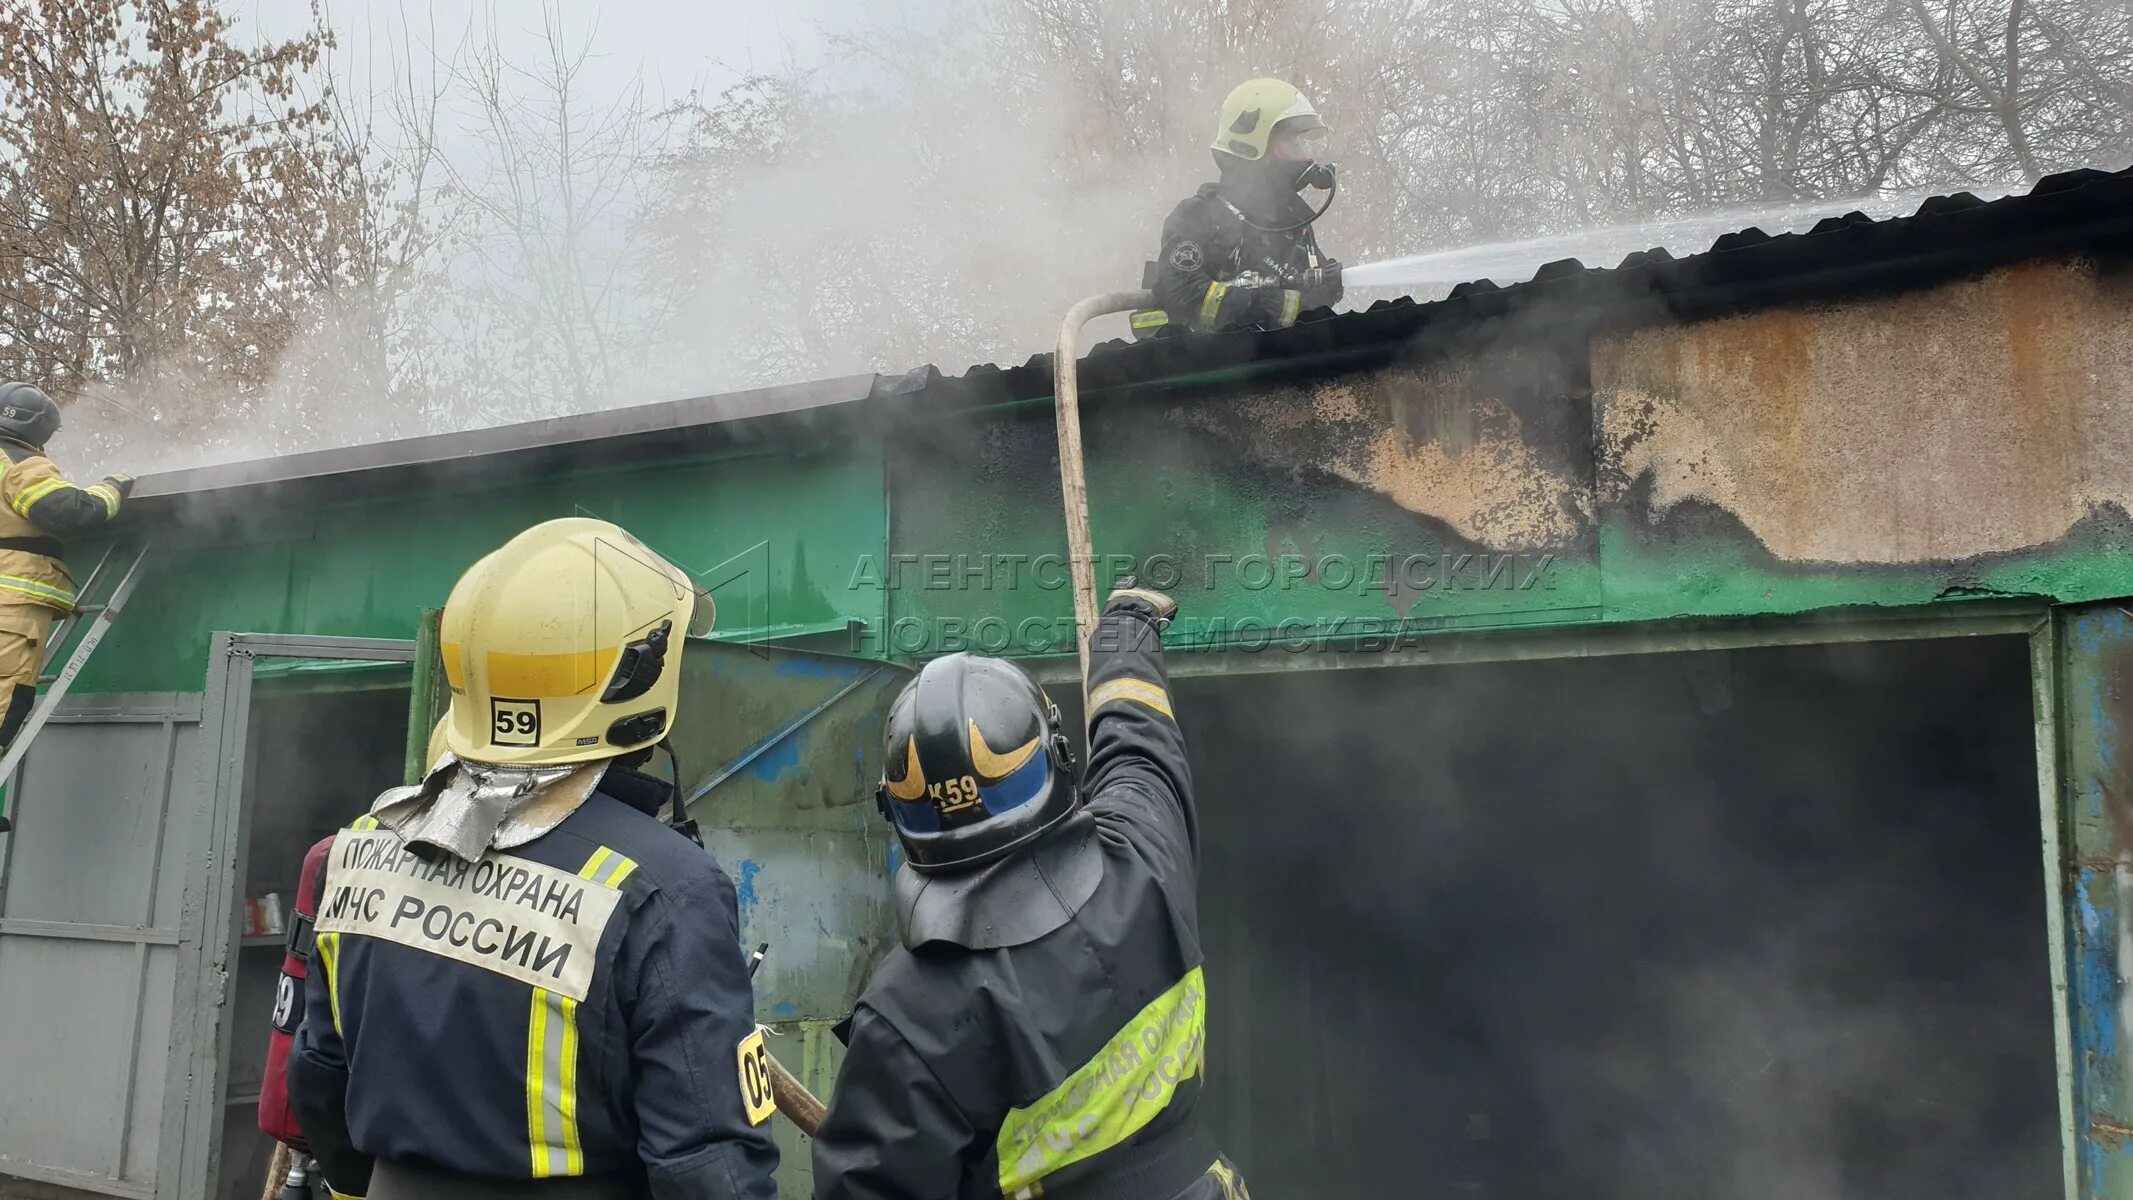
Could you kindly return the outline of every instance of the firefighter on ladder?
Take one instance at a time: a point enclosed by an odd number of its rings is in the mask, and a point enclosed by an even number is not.
[[[1176,609],[1167,595],[1127,586],[1111,596],[1090,642],[1090,764],[1078,772],[1058,709],[1019,667],[1000,659],[960,653],[929,661],[892,704],[886,723],[886,770],[878,801],[905,851],[894,885],[902,939],[874,973],[849,1026],[848,1051],[812,1153],[816,1200],[1027,1200],[1249,1200],[1244,1181],[1202,1128],[1195,1112],[1205,1071],[1206,991],[1197,916],[1198,827],[1182,735],[1174,717],[1158,636]]]
[[[1148,337],[1171,326],[1207,331],[1232,326],[1283,328],[1294,324],[1301,312],[1336,304],[1343,295],[1341,265],[1321,252],[1312,226],[1330,207],[1336,194],[1334,166],[1325,160],[1329,129],[1302,91],[1281,80],[1260,77],[1234,88],[1223,104],[1211,148],[1221,176],[1178,205],[1164,223],[1159,257],[1146,265],[1143,286],[1153,291],[1159,307],[1132,313],[1131,325],[1136,337]],[[1327,196],[1316,209],[1299,194],[1305,189],[1323,189]]]
[[[44,391],[27,383],[0,383],[0,516],[0,683],[6,686],[4,717],[0,717],[0,753],[11,744],[31,712],[44,662],[46,643],[56,616],[72,612],[78,597],[63,560],[64,537],[86,533],[116,517],[134,482],[129,476],[113,475],[84,489],[68,481],[44,451],[61,426],[60,409]],[[0,815],[0,833],[10,827],[7,818]]]
[[[532,527],[472,566],[451,592],[441,621],[440,650],[451,691],[444,762],[418,785],[389,791],[334,841],[316,916],[303,1019],[289,1061],[289,1091],[305,1137],[333,1193],[382,1200],[527,1196],[579,1200],[770,1200],[775,1196],[766,1052],[739,939],[735,888],[691,835],[656,816],[675,797],[672,785],[640,772],[674,721],[684,634],[708,631],[712,606],[686,575],[612,523],[570,517]]]

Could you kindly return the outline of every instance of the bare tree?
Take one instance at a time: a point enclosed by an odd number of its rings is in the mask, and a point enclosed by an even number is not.
[[[643,162],[653,151],[641,85],[607,98],[590,97],[580,81],[593,54],[593,36],[573,43],[563,30],[560,4],[543,3],[543,57],[528,66],[511,61],[497,42],[495,14],[465,50],[456,71],[472,109],[464,131],[474,150],[463,160],[446,157],[446,172],[458,205],[455,280],[463,303],[458,317],[487,378],[462,381],[496,407],[523,416],[610,406],[617,379],[639,375],[624,328],[637,315],[628,284]]]
[[[1320,228],[1327,247],[1349,262],[1723,208],[1944,186],[1996,189],[2055,170],[2133,160],[2133,3],[2114,0],[957,0],[945,20],[898,14],[834,40],[826,63],[759,74],[655,112],[639,86],[593,95],[597,33],[569,34],[561,0],[544,0],[541,52],[528,62],[504,52],[493,9],[448,53],[406,31],[389,96],[363,97],[328,77],[324,21],[288,43],[242,46],[220,0],[0,0],[0,370],[48,380],[64,394],[102,387],[199,439],[267,435],[255,450],[514,420],[668,394],[844,372],[1015,359],[1048,342],[1055,315],[1078,296],[1135,282],[1170,207],[1209,177],[1209,120],[1224,91],[1248,75],[1280,74],[1309,90],[1335,127],[1343,194]]]

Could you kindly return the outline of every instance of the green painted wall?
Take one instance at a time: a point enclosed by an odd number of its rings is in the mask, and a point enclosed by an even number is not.
[[[719,606],[719,628],[747,637],[841,628],[846,620],[880,622],[879,599],[841,587],[862,555],[880,552],[885,521],[881,463],[868,457],[801,463],[758,457],[573,474],[531,486],[413,493],[395,499],[266,513],[241,523],[161,531],[152,570],[78,682],[76,692],[195,690],[203,686],[210,634],[225,631],[413,638],[422,609],[440,607],[460,572],[530,523],[562,516],[593,515],[618,522],[703,580]],[[78,574],[86,571],[99,548],[85,545],[74,557]]]

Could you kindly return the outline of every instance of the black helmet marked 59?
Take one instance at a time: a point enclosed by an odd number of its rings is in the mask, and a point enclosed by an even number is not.
[[[1006,660],[959,652],[928,662],[892,703],[885,726],[885,768],[877,803],[895,828],[911,867],[925,873],[963,870],[989,863],[1033,842],[1073,812],[1078,803],[1073,757],[1057,708],[1026,673]]]

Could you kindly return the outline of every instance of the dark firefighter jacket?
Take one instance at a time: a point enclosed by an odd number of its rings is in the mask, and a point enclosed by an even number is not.
[[[1342,296],[1338,286],[1305,291],[1294,283],[1306,270],[1326,264],[1310,224],[1291,232],[1266,232],[1245,219],[1248,210],[1259,225],[1277,228],[1308,220],[1314,209],[1300,196],[1290,191],[1274,201],[1242,206],[1227,194],[1226,184],[1209,183],[1177,206],[1164,223],[1160,255],[1150,266],[1149,285],[1161,307],[1133,314],[1134,332],[1144,336],[1168,324],[1207,331],[1240,324],[1271,328],[1292,326],[1302,310],[1336,304]],[[1240,275],[1257,275],[1275,282],[1258,286],[1231,285]],[[1258,208],[1278,209],[1278,215],[1270,219],[1256,216]]]
[[[977,951],[942,942],[893,949],[875,973],[853,1016],[846,1058],[813,1149],[816,1200],[941,1200],[1042,1195],[1053,1200],[1161,1200],[1242,1195],[1241,1186],[1193,1115],[1204,1075],[1206,990],[1196,912],[1197,827],[1183,741],[1172,712],[1155,627],[1138,612],[1115,607],[1103,615],[1092,641],[1091,756],[1085,787],[1104,873],[1096,891],[1066,924],[1030,943]]]
[[[61,557],[64,551],[60,537],[86,532],[116,517],[122,501],[116,489],[106,482],[80,488],[66,480],[49,458],[25,446],[0,441],[0,461],[4,461],[4,473],[0,473],[0,604],[31,603],[70,612],[76,600],[75,588]]]
[[[413,850],[367,815],[337,835],[327,865],[306,989],[305,1018],[289,1061],[289,1088],[312,1151],[336,1195],[362,1195],[376,1159],[506,1181],[581,1176],[623,1181],[661,1200],[771,1200],[777,1153],[771,1141],[767,1063],[739,941],[735,893],[729,880],[697,845],[649,815],[640,792],[664,786],[612,767],[594,795],[550,832],[507,853],[492,850],[471,866],[435,850]]]

